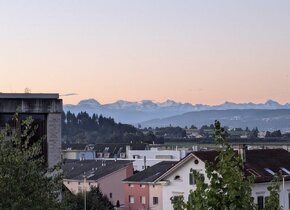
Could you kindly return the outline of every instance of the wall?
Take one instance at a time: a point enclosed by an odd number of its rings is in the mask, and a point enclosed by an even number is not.
[[[190,185],[189,182],[189,175],[191,168],[197,170],[201,173],[205,174],[205,163],[199,160],[197,164],[194,162],[195,158],[191,158],[181,166],[177,170],[167,177],[166,176],[163,180],[169,181],[168,185],[163,186],[162,192],[163,196],[163,209],[166,210],[173,210],[173,208],[170,199],[173,196],[177,196],[181,195],[184,196],[184,200],[187,201],[188,195],[190,190],[195,190],[195,185]],[[176,175],[180,176],[180,180],[175,180]],[[208,182],[207,178],[206,181]]]
[[[47,117],[47,141],[48,161],[48,166],[51,167],[59,163],[60,163],[61,159],[61,113],[49,113]]]
[[[103,194],[106,195],[113,205],[116,205],[118,199],[121,205],[125,203],[124,199],[125,195],[125,193],[122,181],[129,177],[126,175],[130,175],[133,174],[133,168],[132,164],[129,164],[128,166],[121,169],[101,178],[98,180],[87,180],[85,186],[84,184],[84,180],[72,180],[64,179],[63,183],[70,191],[76,194],[77,193],[82,193],[84,188],[84,186],[87,191],[89,191],[91,186],[99,187]],[[110,198],[110,193],[112,193],[112,198]]]
[[[125,210],[147,210],[149,207],[149,186],[148,184],[142,185],[143,187],[140,186],[140,184],[131,184],[131,187],[127,182],[125,185],[124,183],[125,197]],[[145,196],[146,204],[142,204],[140,201],[140,197],[142,196]],[[129,195],[134,196],[134,203],[129,203]]]
[[[163,208],[163,201],[162,190],[162,186],[157,184],[158,185],[154,185],[150,184],[149,187],[149,209],[152,210],[162,210]],[[158,204],[153,204],[153,197],[158,197]]]
[[[264,197],[269,196],[269,192],[267,189],[267,187],[271,184],[269,183],[255,183],[252,187],[252,197],[254,197],[254,200],[256,204],[257,202],[257,198],[258,196],[262,196]],[[281,181],[280,190],[280,204],[281,206],[285,206],[285,209],[289,209],[289,199],[288,195],[290,192],[290,183],[288,180],[284,185],[284,191],[283,189],[283,185]],[[265,197],[264,199],[264,204],[265,202]]]
[[[127,159],[135,160],[133,161],[134,169],[140,171],[144,170],[144,157],[146,157],[146,166],[151,166],[156,164],[162,161],[178,161],[185,156],[185,152],[184,151],[176,150],[160,150],[157,148],[152,148],[149,150],[128,150],[126,151],[126,155]]]

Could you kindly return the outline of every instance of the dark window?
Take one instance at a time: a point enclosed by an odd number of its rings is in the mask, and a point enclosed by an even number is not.
[[[191,173],[189,173],[189,183],[190,185],[194,185],[195,184],[193,174]]]
[[[153,203],[154,205],[158,204],[158,197],[153,197]]]
[[[258,196],[257,198],[258,210],[262,210],[264,207],[264,197],[262,196]]]
[[[180,180],[181,179],[179,175],[176,175],[174,178],[174,180]]]
[[[110,192],[109,197],[112,198],[112,193],[111,194]]]

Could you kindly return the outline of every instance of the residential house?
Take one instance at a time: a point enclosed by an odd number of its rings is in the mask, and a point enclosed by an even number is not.
[[[124,185],[125,193],[125,209],[129,210],[136,210],[134,209],[143,210],[151,209],[158,210],[162,210],[163,208],[162,186],[162,182],[155,183],[155,179],[156,180],[167,171],[177,163],[177,161],[162,161],[142,171],[128,178],[123,181]]]
[[[134,194],[134,191],[127,190],[132,183],[135,186],[146,183],[144,180],[148,180],[148,189],[152,186],[158,186],[159,197],[162,197],[162,204],[159,204],[157,209],[173,210],[170,200],[171,197],[182,195],[187,200],[190,190],[195,190],[195,182],[189,170],[193,169],[205,175],[205,181],[209,182],[205,173],[205,161],[214,162],[218,152],[216,151],[199,151],[191,153],[178,162],[170,166],[164,170],[157,163],[156,167],[153,166],[125,180],[124,179],[125,197],[125,205],[132,210],[140,208],[135,202],[135,197],[141,196],[138,194]],[[268,149],[266,150],[240,150],[240,153],[244,156],[245,175],[248,176],[253,175],[255,178],[255,182],[252,186],[252,196],[259,209],[263,209],[265,202],[265,197],[269,195],[267,188],[269,186],[274,174],[282,171],[284,177],[280,187],[280,204],[290,210],[290,153],[282,149]],[[134,197],[134,205],[126,203],[132,197]],[[149,192],[147,200],[153,200],[153,197]],[[154,169],[154,173],[150,173],[152,169]],[[142,177],[139,180],[138,177]]]
[[[124,190],[122,180],[133,175],[133,168],[132,161],[122,160],[80,160],[69,160],[65,162],[63,167],[64,175],[63,183],[71,192],[75,193],[81,193],[85,191],[89,191],[91,187],[99,187],[103,194],[106,195],[113,205],[120,203],[121,206],[124,205]]]

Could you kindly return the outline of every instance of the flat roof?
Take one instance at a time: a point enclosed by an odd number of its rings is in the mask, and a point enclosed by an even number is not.
[[[57,93],[0,93],[0,99],[57,99],[59,98],[59,94]]]

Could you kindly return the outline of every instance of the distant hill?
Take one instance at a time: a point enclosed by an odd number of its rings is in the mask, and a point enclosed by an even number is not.
[[[150,120],[145,122],[141,122],[142,127],[162,127],[171,125],[174,126],[180,126],[182,127],[194,125],[198,127],[211,124],[216,120],[220,120],[223,126],[228,126],[231,128],[237,128],[239,127],[244,128],[248,127],[252,129],[252,128],[257,127],[261,130],[267,130],[271,131],[279,129],[283,131],[290,131],[290,109],[278,109],[274,110],[264,109],[246,109],[242,110],[236,109],[231,109],[229,110],[211,110],[190,112],[175,116],[165,118],[161,119]]]
[[[138,102],[131,102],[120,100],[110,104],[101,104],[94,99],[88,99],[80,101],[77,105],[72,105],[70,104],[64,105],[64,112],[70,111],[75,114],[85,111],[91,115],[95,113],[101,115],[114,118],[118,122],[133,124],[137,125],[136,124],[140,122],[148,121],[154,119],[158,119],[170,117],[183,114],[189,112],[195,112],[213,110],[229,110],[233,109],[238,110],[248,109],[261,110],[265,109],[269,110],[284,109],[290,109],[290,105],[289,103],[282,105],[272,100],[269,100],[263,104],[245,103],[235,104],[237,103],[226,102],[220,105],[212,106],[200,104],[180,103],[170,100],[164,101],[166,102],[156,103],[150,100],[145,100]]]

